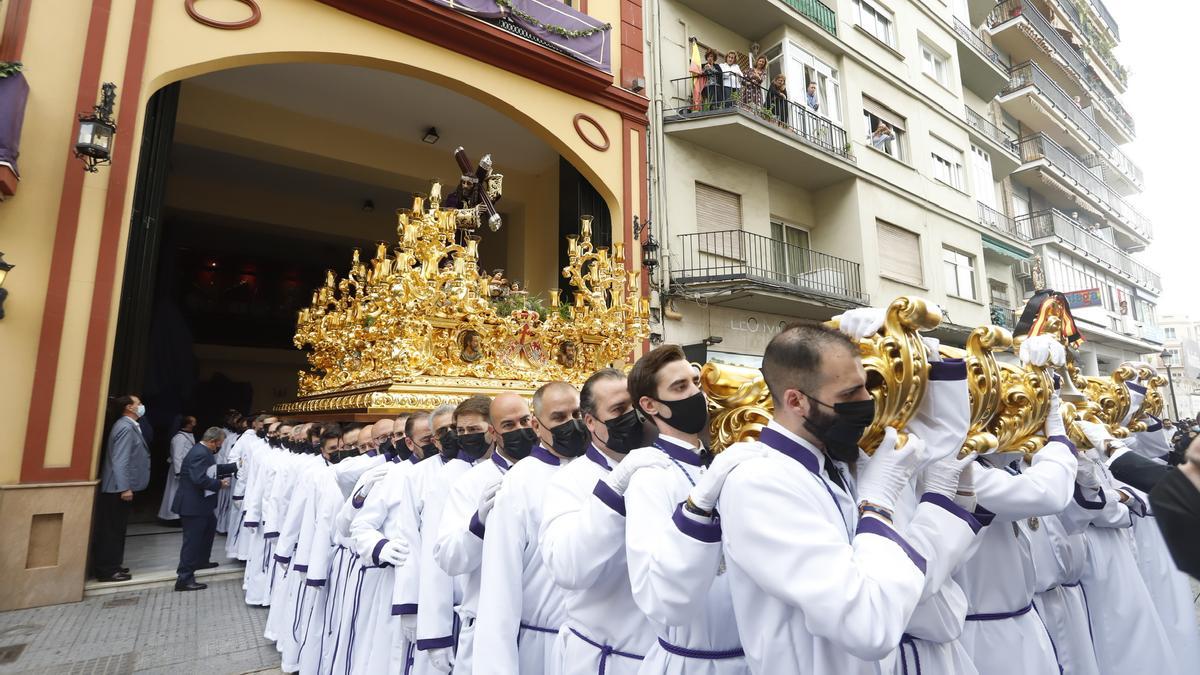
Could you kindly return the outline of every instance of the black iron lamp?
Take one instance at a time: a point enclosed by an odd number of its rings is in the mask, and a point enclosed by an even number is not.
[[[634,239],[641,242],[641,232],[647,231],[647,237],[645,242],[641,244],[642,256],[642,266],[652,275],[655,269],[659,264],[659,260],[658,255],[659,245],[650,231],[650,220],[642,221],[635,214],[633,222]]]
[[[3,286],[5,280],[8,272],[16,266],[3,260],[3,252],[0,252],[0,320],[5,317],[3,305],[9,292]]]
[[[93,112],[81,114],[79,132],[75,146],[75,156],[83,160],[86,172],[97,172],[97,167],[111,162],[112,143],[116,130],[116,125],[112,118],[116,87],[114,83],[103,83],[101,102],[93,107]]]
[[[1172,369],[1174,362],[1174,354],[1168,349],[1164,349],[1159,355],[1167,372],[1167,376],[1171,398],[1171,407],[1175,420],[1179,419],[1178,407],[1176,399]]]

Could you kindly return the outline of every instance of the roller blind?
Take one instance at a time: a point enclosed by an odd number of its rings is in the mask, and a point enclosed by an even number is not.
[[[877,228],[880,256],[880,269],[881,273],[898,280],[917,285],[923,285],[923,276],[918,235],[888,223],[877,221]]]
[[[741,258],[742,243],[741,238],[742,220],[740,195],[697,182],[696,187],[696,224],[699,235],[701,251],[732,258]]]
[[[883,120],[895,129],[905,131],[905,119],[893,110],[868,97],[863,96],[863,106],[865,111]]]

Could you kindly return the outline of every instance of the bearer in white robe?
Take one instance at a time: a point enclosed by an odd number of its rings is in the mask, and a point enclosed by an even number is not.
[[[269,604],[269,576],[274,566],[272,560],[275,538],[266,536],[272,524],[266,521],[266,508],[271,496],[276,475],[281,468],[287,453],[277,444],[262,447],[255,455],[254,478],[250,485],[244,502],[246,510],[242,529],[250,531],[242,533],[248,549],[244,580],[246,604],[265,606]]]
[[[233,433],[227,434],[227,438],[233,437],[237,439],[231,447],[228,458],[230,463],[237,464],[238,470],[231,483],[231,498],[227,523],[226,556],[231,559],[246,560],[247,558],[243,551],[248,552],[243,536],[247,532],[243,529],[244,511],[244,499],[253,475],[253,453],[258,449],[257,436],[249,432],[241,432],[240,435]]]
[[[521,446],[518,429],[529,429],[531,417],[527,401],[516,393],[499,394],[492,402],[489,411],[487,432],[493,449],[453,484],[443,510],[432,552],[433,560],[447,574],[459,579],[462,589],[461,603],[456,609],[460,622],[459,638],[453,664],[456,675],[472,675],[475,623],[478,615],[483,543],[486,527],[502,478],[515,463],[527,456],[532,446]],[[469,441],[460,436],[460,445],[468,445]]]
[[[306,464],[298,481],[297,494],[289,506],[288,520],[281,535],[281,544],[287,544],[285,538],[296,532],[295,543],[291,559],[286,563],[286,573],[282,583],[276,583],[284,588],[281,601],[273,601],[269,621],[280,607],[278,622],[275,627],[276,645],[281,654],[281,668],[287,672],[299,671],[300,646],[303,635],[302,629],[307,623],[305,600],[308,596],[307,576],[314,549],[315,534],[318,528],[317,518],[320,508],[320,487],[322,478],[329,475],[328,467],[320,456],[313,453],[306,453]],[[294,524],[293,515],[298,513],[299,524]]]
[[[320,672],[323,649],[327,643],[331,651],[334,641],[330,639],[327,620],[329,606],[336,606],[339,599],[331,582],[335,551],[345,552],[344,546],[339,549],[335,537],[337,533],[334,521],[345,499],[330,468],[325,466],[326,470],[318,474],[315,489],[316,510],[314,514],[314,527],[302,597],[298,602],[297,671],[304,674]],[[285,651],[283,663],[286,667],[290,662]]]
[[[325,469],[324,461],[314,454],[302,452],[302,447],[297,441],[297,432],[304,431],[297,425],[284,441],[290,449],[293,467],[290,499],[279,507],[283,513],[273,558],[276,566],[270,607],[263,637],[277,642],[276,647],[282,652],[287,643],[289,633],[295,617],[295,600],[307,569],[307,549],[301,551],[301,545],[307,545],[311,532],[311,526],[306,530],[306,523],[310,523],[315,506],[311,503],[315,482],[309,473],[316,469]],[[297,565],[304,570],[296,570]]]
[[[505,474],[488,521],[488,531],[484,539],[479,607],[474,643],[474,664],[487,664],[488,672],[500,675],[537,675],[554,669],[557,636],[565,621],[564,592],[545,571],[543,559],[538,546],[538,534],[542,523],[543,499],[548,482],[562,466],[583,455],[589,446],[590,434],[579,416],[579,392],[566,382],[552,382],[539,387],[532,399],[532,429],[539,439],[527,461],[520,462]]]
[[[168,459],[168,472],[163,496],[158,515],[159,520],[174,521],[179,520],[179,516],[173,512],[172,506],[177,489],[183,461],[187,454],[196,443],[192,432],[197,420],[191,416],[184,416],[181,427],[172,438],[170,444],[170,455]]]
[[[653,421],[660,433],[653,446],[632,451],[634,456],[649,454],[660,460],[633,475],[623,495],[626,512],[626,552],[634,599],[656,628],[658,639],[643,660],[640,673],[739,675],[749,672],[736,628],[730,591],[721,550],[721,525],[712,511],[725,476],[744,459],[766,456],[766,449],[750,446],[726,450],[707,468],[702,467],[700,435],[708,425],[707,402],[692,368],[679,346],[663,345],[640,357],[629,375],[629,390],[639,410]]]
[[[739,634],[752,672],[785,675],[804,673],[878,673],[884,666],[878,662],[894,652],[927,585],[926,573],[941,577],[956,566],[972,543],[978,522],[953,501],[962,465],[954,457],[960,447],[929,448],[911,432],[902,448],[897,449],[897,430],[888,428],[870,460],[860,459],[856,443],[875,415],[857,348],[845,335],[824,326],[795,324],[776,335],[766,349],[762,370],[774,402],[775,418],[751,445],[771,450],[766,457],[747,460],[726,478],[719,501],[727,569]],[[921,553],[890,523],[896,503],[922,459],[946,469],[934,479],[927,469],[925,480],[930,490],[922,499],[905,532],[922,534],[937,532],[936,549],[925,540]],[[859,460],[853,484],[840,460]]]

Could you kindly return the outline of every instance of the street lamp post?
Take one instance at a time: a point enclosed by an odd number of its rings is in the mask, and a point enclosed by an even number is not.
[[[1172,353],[1168,350],[1164,349],[1160,356],[1167,371],[1174,420],[1179,420],[1179,415],[1172,373],[1171,371],[1172,365]]]

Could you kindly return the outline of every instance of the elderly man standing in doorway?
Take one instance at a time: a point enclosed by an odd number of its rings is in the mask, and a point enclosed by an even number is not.
[[[215,507],[219,490],[229,486],[229,478],[217,478],[232,472],[232,465],[217,465],[214,456],[220,450],[226,433],[219,427],[210,427],[205,432],[200,442],[192,448],[182,462],[178,488],[172,509],[181,517],[183,534],[175,591],[203,590],[207,585],[195,582],[195,570],[213,566],[209,561],[216,525]]]
[[[137,395],[125,395],[116,399],[115,404],[120,414],[110,430],[106,453],[100,475],[100,492],[97,498],[92,556],[94,576],[101,582],[127,581],[131,578],[127,568],[122,567],[125,542],[126,528],[134,494],[145,489],[149,483],[150,457],[147,443],[137,420],[145,414],[145,407]]]

